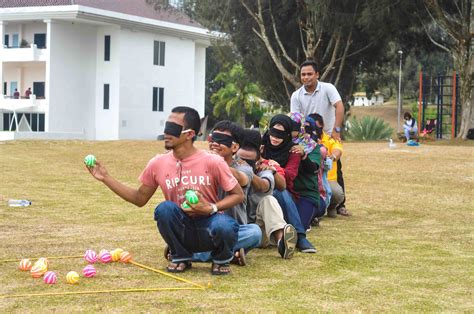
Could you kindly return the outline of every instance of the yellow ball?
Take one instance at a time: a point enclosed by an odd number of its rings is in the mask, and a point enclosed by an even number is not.
[[[78,273],[74,271],[71,271],[67,273],[66,278],[67,283],[72,284],[77,284],[80,278]]]
[[[118,248],[116,249],[111,252],[112,258],[113,261],[116,262],[120,260],[120,257],[123,252],[124,252],[123,249]]]
[[[47,258],[43,257],[40,258],[36,261],[34,265],[41,264],[45,264],[47,268],[49,266],[49,262]]]
[[[30,272],[33,278],[39,278],[44,275],[47,271],[47,268],[45,264],[36,264],[31,268]]]

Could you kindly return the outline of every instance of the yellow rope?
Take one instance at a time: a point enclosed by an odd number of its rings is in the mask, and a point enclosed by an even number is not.
[[[46,293],[23,294],[11,295],[0,295],[0,299],[10,298],[23,297],[46,296],[54,296],[71,295],[94,294],[106,293],[125,292],[141,292],[164,291],[187,290],[203,290],[203,288],[187,287],[189,288],[150,288],[128,289],[105,290],[87,291],[66,292]]]
[[[205,289],[207,289],[205,287],[201,285],[179,277],[162,271],[158,270],[142,264],[138,263],[134,261],[130,261],[129,263],[142,268],[161,274],[180,281],[188,283],[197,287],[204,290]]]
[[[82,255],[73,255],[71,256],[61,256],[51,257],[47,257],[48,260],[57,259],[64,259],[77,258],[81,258],[84,256]],[[22,260],[23,259],[10,259],[8,260],[0,260],[0,263],[9,262],[18,262]],[[33,260],[41,258],[42,257],[36,257],[28,259]]]

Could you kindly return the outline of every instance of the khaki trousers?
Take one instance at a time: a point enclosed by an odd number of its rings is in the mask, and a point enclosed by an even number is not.
[[[263,197],[258,204],[256,211],[256,224],[259,225],[262,230],[262,240],[261,247],[266,247],[270,245],[276,245],[276,240],[273,235],[274,232],[283,228],[287,224],[284,218],[282,210],[277,200],[272,195],[268,195]]]

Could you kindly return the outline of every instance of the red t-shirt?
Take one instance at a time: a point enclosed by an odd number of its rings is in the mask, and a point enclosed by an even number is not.
[[[150,160],[138,179],[145,185],[156,188],[160,186],[163,192],[165,199],[173,202],[179,205],[185,201],[185,194],[187,190],[191,189],[201,192],[206,202],[215,203],[218,201],[218,189],[219,187],[226,191],[232,190],[238,182],[232,174],[228,165],[220,156],[200,150],[198,152],[182,160],[176,159],[171,151],[164,154],[159,154]]]

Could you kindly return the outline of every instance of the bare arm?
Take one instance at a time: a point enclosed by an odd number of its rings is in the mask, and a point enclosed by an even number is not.
[[[240,186],[243,187],[247,186],[249,184],[247,175],[244,173],[234,168],[230,167],[230,169],[233,175],[237,180]]]
[[[116,194],[126,201],[131,203],[137,206],[141,207],[145,205],[153,195],[157,188],[147,186],[142,184],[138,189],[132,188],[125,185],[109,175],[105,167],[97,160],[95,167],[87,167],[90,173],[98,180],[102,182],[111,190]]]
[[[334,128],[335,128],[337,127],[341,129],[344,116],[344,106],[341,100],[338,100],[335,105],[336,109],[335,116],[335,123]],[[340,139],[340,133],[337,132],[333,129],[331,136],[332,138],[336,139]]]
[[[234,188],[226,193],[226,196],[215,204],[220,212],[221,211],[231,208],[237,204],[243,202],[244,198],[243,191],[239,184],[236,184]],[[190,208],[182,208],[186,213],[192,216],[199,215],[209,215],[212,211],[212,206],[208,202],[203,200],[202,195],[198,190],[197,193],[199,197],[199,202],[196,204],[188,204]]]
[[[267,179],[263,179],[256,175],[254,175],[251,184],[252,182],[252,187],[254,188],[255,192],[262,192],[264,193],[268,191],[270,187],[270,183]]]
[[[281,191],[282,191],[286,189],[286,182],[285,178],[278,173],[276,173],[274,174],[275,182],[275,188]]]

